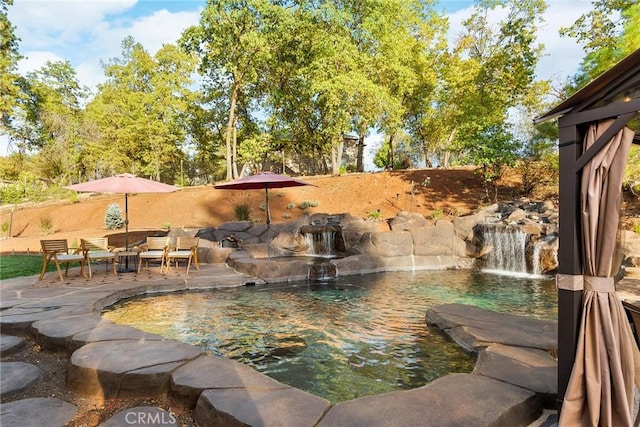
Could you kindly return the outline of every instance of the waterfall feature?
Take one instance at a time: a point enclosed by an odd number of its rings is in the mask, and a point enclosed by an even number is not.
[[[321,281],[330,279],[334,279],[338,277],[336,265],[328,262],[323,262],[325,263],[320,263],[311,265],[309,269],[308,276],[308,280],[313,281]]]
[[[488,269],[506,271],[518,273],[526,273],[527,269],[525,251],[527,237],[526,233],[514,228],[508,228],[500,229],[497,227],[492,227],[484,231],[485,244],[493,248],[486,256],[484,265]]]
[[[490,270],[494,270],[518,274],[541,274],[540,259],[542,249],[545,242],[533,238],[519,227],[499,224],[484,224],[477,227],[484,245],[488,250],[487,254],[483,257],[483,268]]]
[[[305,240],[309,248],[308,255],[322,257],[331,257],[335,256],[336,231],[324,231],[319,233],[304,233]]]
[[[345,253],[345,246],[344,239],[342,235],[342,227],[338,225],[307,225],[300,228],[299,232],[303,236],[308,249],[306,255],[310,256],[326,258],[332,258],[339,257],[341,253]]]

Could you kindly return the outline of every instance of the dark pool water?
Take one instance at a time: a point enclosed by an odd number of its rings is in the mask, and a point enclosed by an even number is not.
[[[449,373],[471,371],[476,361],[434,328],[425,326],[425,312],[432,306],[454,302],[474,305],[496,311],[554,320],[558,314],[554,279],[512,277],[464,270],[452,271],[387,273],[344,277],[336,281],[311,284],[306,282],[154,296],[122,302],[103,314],[106,319],[199,346],[214,355],[227,357],[249,365],[279,381],[323,397],[334,403],[363,396],[418,387]]]

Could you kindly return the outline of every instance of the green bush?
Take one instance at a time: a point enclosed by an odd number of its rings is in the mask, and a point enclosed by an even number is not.
[[[112,230],[122,228],[124,225],[124,220],[122,216],[122,210],[119,204],[113,203],[107,207],[105,215],[105,226],[107,230]]]
[[[286,207],[288,210],[292,210],[296,208],[296,203],[294,202],[289,202]]]
[[[319,204],[319,202],[315,201],[304,201],[300,204],[299,208],[306,211],[310,207],[317,207]]]
[[[382,215],[379,209],[375,211],[369,212],[367,216],[367,219],[377,221],[381,219],[382,219]]]
[[[430,215],[431,219],[436,220],[440,218],[444,215],[443,211],[440,209],[436,209],[432,211]]]
[[[5,238],[10,237],[9,234],[9,227],[10,225],[8,221],[6,221],[2,223],[0,231],[0,237]]]
[[[250,209],[248,204],[244,203],[240,204],[238,204],[234,206],[234,210],[235,218],[239,221],[249,221],[250,219]]]

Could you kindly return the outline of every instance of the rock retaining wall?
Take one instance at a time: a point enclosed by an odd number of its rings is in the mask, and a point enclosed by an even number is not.
[[[481,267],[488,253],[497,249],[485,243],[482,232],[488,227],[501,227],[516,228],[527,235],[527,265],[537,265],[537,270],[529,273],[554,274],[557,269],[558,236],[557,232],[558,210],[551,201],[539,202],[521,199],[516,201],[488,206],[471,215],[451,219],[429,220],[420,214],[403,211],[387,222],[364,220],[347,214],[316,214],[288,223],[277,223],[270,226],[244,221],[228,222],[217,228],[171,230],[170,237],[184,235],[200,237],[199,260],[206,263],[224,262],[241,272],[272,282],[308,279],[310,275],[309,260],[304,258],[310,254],[309,242],[304,238],[304,232],[329,229],[339,235],[335,257],[325,260],[338,275],[345,275],[404,270],[453,269]],[[625,232],[620,252],[625,261],[623,265],[634,266],[640,263],[640,236],[632,232]],[[224,247],[230,236],[239,243],[238,247]]]

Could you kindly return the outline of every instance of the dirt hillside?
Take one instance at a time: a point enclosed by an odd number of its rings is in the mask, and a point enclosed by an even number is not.
[[[415,170],[352,174],[336,177],[322,176],[301,178],[315,186],[309,186],[269,190],[272,219],[273,223],[290,221],[306,214],[321,213],[349,213],[356,217],[367,218],[377,216],[382,220],[394,217],[399,211],[414,211],[426,216],[463,215],[491,202],[486,199],[481,179],[470,169],[422,169]],[[225,222],[236,220],[235,207],[242,204],[248,204],[253,222],[264,223],[267,217],[264,210],[265,192],[260,190],[239,191],[214,189],[212,185],[185,188],[173,193],[129,195],[128,201],[130,240],[151,230],[165,230],[169,228],[218,226]],[[0,253],[23,252],[38,252],[39,241],[43,236],[42,224],[48,222],[52,225],[46,238],[67,238],[70,242],[81,237],[109,236],[111,245],[124,245],[124,229],[107,231],[103,222],[108,204],[118,203],[124,212],[124,194],[91,194],[83,193],[76,204],[68,200],[29,206],[2,206],[0,213],[0,224],[11,223],[11,237],[0,241]],[[504,201],[518,196],[519,179],[513,176],[501,183],[499,195]],[[305,210],[300,206],[309,205]]]

